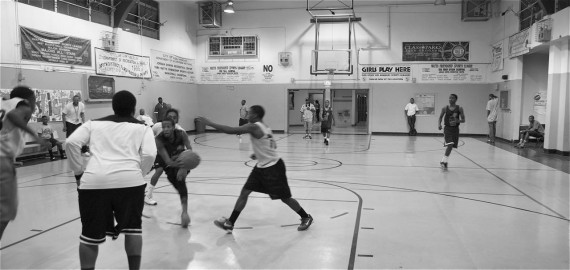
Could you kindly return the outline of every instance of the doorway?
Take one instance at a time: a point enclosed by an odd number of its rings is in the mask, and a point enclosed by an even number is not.
[[[324,105],[324,101],[328,96],[333,110],[334,121],[331,131],[332,134],[369,134],[369,124],[368,110],[369,106],[369,89],[363,89],[289,89],[288,92],[288,126],[287,133],[300,134],[305,133],[300,111],[301,107],[307,98],[315,105],[318,100],[319,110],[319,117],[314,117],[315,121],[312,130],[314,134],[320,133],[320,119],[321,109]]]

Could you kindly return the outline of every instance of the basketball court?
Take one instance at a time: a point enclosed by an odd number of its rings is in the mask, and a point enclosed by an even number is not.
[[[383,269],[415,268],[430,269],[539,269],[568,269],[569,203],[568,174],[473,138],[461,137],[460,147],[451,154],[448,171],[442,171],[438,164],[444,151],[441,137],[374,136],[366,135],[333,135],[329,146],[324,146],[321,136],[315,135],[312,140],[303,140],[301,134],[276,134],[279,153],[285,162],[293,195],[315,220],[308,231],[298,232],[299,217],[280,201],[271,201],[265,194],[253,193],[232,234],[228,234],[214,226],[213,220],[230,214],[238,194],[254,163],[250,158],[249,139],[245,134],[240,142],[235,136],[218,133],[190,135],[194,150],[201,155],[202,163],[188,175],[190,226],[184,230],[180,225],[180,204],[178,195],[163,174],[154,193],[158,206],[145,206],[143,221],[143,241],[142,268],[147,269]],[[7,228],[2,240],[1,269],[61,269],[76,268],[79,264],[78,249],[81,226],[78,210],[76,184],[67,162],[60,160],[18,168],[19,196],[19,215]],[[122,236],[114,242],[110,238],[101,246],[96,267],[100,269],[128,269]]]

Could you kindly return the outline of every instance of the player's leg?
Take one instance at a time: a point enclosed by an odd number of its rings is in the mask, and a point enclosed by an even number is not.
[[[125,235],[124,247],[128,259],[129,269],[140,269],[143,239],[142,241],[142,214],[144,206],[145,189],[146,184],[143,185],[127,188],[116,189],[113,194],[114,206],[114,217],[117,224],[114,228],[116,233],[121,233]]]
[[[149,187],[148,188],[145,198],[145,203],[149,205],[157,205],[157,201],[153,199],[153,192],[158,181],[164,170],[163,168],[164,164],[163,165],[162,159],[157,158],[155,162],[155,171],[151,178]]]
[[[174,188],[178,191],[181,203],[182,212],[181,213],[181,223],[182,227],[187,227],[190,222],[190,218],[188,212],[188,192],[185,180],[188,171],[185,169],[172,168],[168,167],[170,168],[165,169],[166,175],[167,173],[167,178]]]
[[[0,226],[0,238],[1,240],[4,231],[8,225],[10,221],[15,219],[17,212],[18,203],[17,194],[18,190],[16,176],[16,171],[13,163],[13,159],[8,157],[0,157]]]

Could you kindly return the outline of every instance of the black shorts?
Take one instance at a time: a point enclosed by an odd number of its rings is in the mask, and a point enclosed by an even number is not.
[[[80,238],[81,243],[92,245],[99,245],[106,241],[105,236],[110,236],[116,239],[120,233],[128,235],[142,235],[141,220],[144,203],[145,190],[146,184],[143,185],[134,187],[110,189],[79,189],[79,205],[82,227],[82,232]]]
[[[263,168],[254,167],[243,188],[248,190],[268,194],[271,199],[287,199],[292,197],[291,192],[287,181],[285,164],[281,158],[279,161],[271,167]]]
[[[458,147],[459,135],[459,127],[455,126],[456,127],[446,126],[444,128],[444,133],[445,145],[452,142],[453,144],[453,148],[457,148]]]
[[[178,192],[181,198],[183,197],[187,197],[188,196],[188,192],[187,188],[186,181],[178,181],[177,178],[177,174],[180,169],[180,168],[169,167],[164,169],[165,172],[169,181]]]

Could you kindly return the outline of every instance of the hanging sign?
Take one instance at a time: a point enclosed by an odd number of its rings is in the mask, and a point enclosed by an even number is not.
[[[485,82],[485,76],[487,65],[485,64],[463,64],[452,63],[448,64],[421,64],[417,65],[420,74],[416,77],[419,83],[446,83],[444,82],[453,83],[481,83]]]
[[[90,40],[46,32],[20,26],[21,54],[22,59],[70,65],[91,66],[91,42]]]
[[[153,79],[160,80],[177,82],[186,83],[195,83],[195,77],[194,70],[195,60],[186,58],[163,52],[154,50],[151,51],[152,75]]]
[[[528,53],[531,50],[528,46],[530,42],[529,38],[530,28],[527,29],[519,32],[509,37],[509,57],[512,58]]]
[[[216,65],[202,66],[200,77],[201,83],[209,84],[222,83],[250,83],[256,81],[256,69],[254,65],[237,65],[220,64]]]
[[[492,45],[492,56],[491,71],[494,71],[492,72],[503,70],[503,40]]]
[[[96,74],[101,75],[105,75],[140,78],[151,78],[150,65],[150,58],[147,56],[142,56],[118,52],[107,51],[97,48],[95,49],[96,63]]]
[[[372,83],[407,83],[411,82],[411,73],[412,68],[411,65],[395,65],[381,64],[377,65],[363,64],[359,65],[360,69],[360,79]]]
[[[402,61],[469,61],[469,42],[462,41],[464,42],[403,42],[402,54]]]
[[[546,91],[538,91],[533,97],[534,105],[533,103],[533,108],[535,119],[541,123],[545,123],[546,119],[546,113],[547,95]]]

